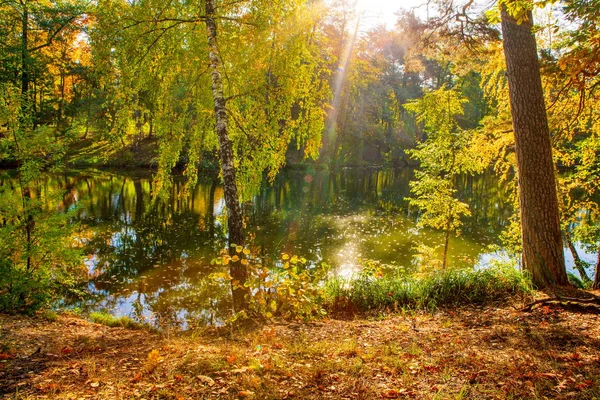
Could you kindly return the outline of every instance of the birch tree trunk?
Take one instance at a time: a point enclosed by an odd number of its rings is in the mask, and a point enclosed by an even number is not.
[[[226,102],[223,92],[223,84],[221,74],[221,61],[217,41],[217,27],[213,0],[205,0],[205,20],[207,29],[209,58],[216,123],[216,131],[218,138],[225,200],[228,214],[228,222],[229,244],[244,245],[244,230],[241,210],[236,183],[236,173],[234,165],[232,145],[228,133],[228,116],[226,110]],[[247,271],[245,266],[239,262],[230,262],[230,274],[233,278],[232,283],[233,303],[235,311],[247,309],[246,291],[241,287],[247,281]]]

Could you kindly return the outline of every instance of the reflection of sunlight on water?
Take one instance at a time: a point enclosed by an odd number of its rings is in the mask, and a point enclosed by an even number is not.
[[[351,239],[350,241],[346,242],[338,252],[336,259],[336,265],[338,265],[336,271],[336,275],[343,278],[349,278],[356,273],[360,269],[359,260],[360,254],[357,246],[355,242]],[[354,237],[357,235],[351,235]]]
[[[361,235],[364,231],[366,225],[368,224],[369,220],[365,214],[354,214],[348,216],[338,217],[333,220],[336,227],[342,233],[340,235],[344,242],[335,255],[336,275],[343,278],[349,278],[360,270],[361,266],[359,260],[362,255],[359,243],[365,241]]]
[[[511,259],[509,255],[504,251],[497,251],[493,252],[484,253],[480,254],[478,259],[474,267],[475,270],[479,270],[484,269],[490,267],[493,263],[497,262],[504,263],[511,263]]]

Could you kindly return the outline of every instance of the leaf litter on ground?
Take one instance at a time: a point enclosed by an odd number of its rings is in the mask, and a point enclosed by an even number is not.
[[[600,317],[595,314],[578,313],[551,306],[539,307],[525,313],[514,304],[481,307],[469,306],[429,313],[390,314],[377,319],[325,320],[309,323],[286,323],[272,324],[248,331],[210,329],[200,332],[163,335],[153,332],[100,325],[63,313],[53,323],[39,317],[0,315],[0,395],[20,399],[120,398],[155,399],[237,399],[335,399],[454,398],[493,399],[516,398],[591,399],[600,397]]]

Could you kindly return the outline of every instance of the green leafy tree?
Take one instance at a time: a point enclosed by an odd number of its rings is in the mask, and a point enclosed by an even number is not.
[[[209,0],[192,4],[165,4],[152,0],[130,3],[118,1],[99,2],[97,12],[98,24],[91,36],[105,57],[106,83],[113,86],[115,102],[112,112],[114,136],[123,139],[136,130],[136,113],[143,88],[139,83],[155,80],[156,100],[151,102],[154,125],[159,142],[158,171],[155,177],[155,195],[165,194],[171,182],[170,173],[179,161],[183,161],[186,176],[190,185],[195,185],[199,163],[205,151],[218,151],[228,214],[229,244],[243,245],[245,241],[240,200],[250,198],[260,186],[264,173],[273,178],[284,164],[288,145],[293,142],[303,149],[305,157],[316,157],[321,139],[324,102],[328,96],[328,88],[323,79],[326,73],[318,56],[319,50],[314,43],[312,29],[318,16],[319,9],[302,1],[283,0],[275,3],[256,0],[226,3]],[[238,261],[230,264],[235,308],[245,308],[244,291],[235,286],[243,285],[247,275],[245,266]]]
[[[442,229],[446,235],[443,252],[442,268],[446,268],[449,238],[452,233],[460,234],[461,217],[470,215],[469,206],[456,198],[456,177],[460,174],[477,172],[481,167],[469,150],[470,133],[460,128],[456,119],[464,114],[463,107],[464,101],[456,91],[444,87],[427,93],[419,100],[405,105],[406,109],[416,114],[417,122],[423,126],[428,139],[418,144],[416,149],[410,151],[410,155],[420,162],[420,168],[416,173],[416,180],[411,182],[411,191],[414,196],[408,201],[422,211],[418,225]]]

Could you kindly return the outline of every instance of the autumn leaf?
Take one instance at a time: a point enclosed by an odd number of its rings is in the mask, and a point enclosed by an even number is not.
[[[133,383],[139,382],[142,378],[142,374],[143,373],[139,372],[134,376],[135,377],[131,379],[130,382]]]

